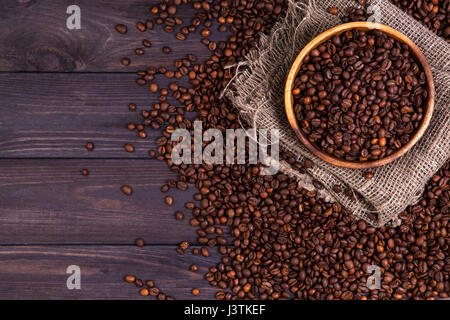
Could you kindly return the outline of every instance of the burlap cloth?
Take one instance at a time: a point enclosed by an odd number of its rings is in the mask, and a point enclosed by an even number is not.
[[[326,187],[318,192],[327,200],[337,200],[359,219],[364,219],[376,228],[385,225],[397,226],[402,222],[397,216],[409,205],[415,204],[419,199],[427,182],[450,156],[450,110],[449,106],[450,88],[450,45],[411,17],[386,0],[374,0],[370,3],[375,10],[375,21],[388,25],[402,32],[415,42],[427,58],[431,66],[436,86],[436,108],[429,128],[416,146],[400,159],[388,165],[372,170],[375,178],[368,180],[360,170],[340,168],[328,164],[312,155],[299,141],[290,126],[285,115],[283,92],[287,76],[291,66],[301,49],[314,37],[332,27],[342,23],[339,16],[345,14],[347,8],[355,5],[355,0],[311,0],[295,1],[289,0],[286,16],[276,24],[270,34],[262,36],[257,49],[249,53],[244,62],[234,67],[236,74],[231,84],[224,93],[238,109],[242,118],[253,128],[280,129],[280,148],[292,152],[302,162],[306,157],[314,162],[313,168],[308,170],[306,174],[301,174],[285,162],[281,163],[281,170],[288,175],[296,177],[301,185],[308,190],[315,190],[313,179],[320,181]],[[344,193],[335,193],[332,189],[334,185],[340,185],[344,190],[350,188],[362,196],[356,201]],[[337,7],[340,12],[338,16],[330,15],[327,10],[332,7]],[[372,221],[375,212],[378,219]]]

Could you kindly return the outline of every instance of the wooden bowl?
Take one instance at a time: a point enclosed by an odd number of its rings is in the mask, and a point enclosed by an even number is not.
[[[434,110],[435,90],[431,69],[425,57],[418,47],[407,37],[398,31],[388,26],[380,24],[368,22],[353,22],[337,26],[321,34],[311,41],[299,54],[292,66],[286,82],[285,91],[285,106],[287,117],[291,126],[300,140],[310,152],[322,160],[336,166],[357,169],[365,169],[378,167],[390,163],[399,158],[412,148],[423,135],[429,124]],[[348,161],[329,154],[322,150],[313,143],[310,142],[299,126],[294,111],[294,100],[293,93],[294,81],[303,63],[304,58],[314,49],[332,37],[354,29],[363,30],[380,30],[387,34],[393,38],[408,45],[413,56],[426,74],[428,95],[427,101],[424,102],[424,115],[421,124],[410,141],[392,154],[379,160],[362,162],[356,161]]]

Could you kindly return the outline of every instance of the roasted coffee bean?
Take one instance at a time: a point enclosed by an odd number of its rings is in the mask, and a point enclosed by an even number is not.
[[[198,296],[200,294],[200,290],[196,288],[194,289],[192,289],[192,293],[194,296]]]
[[[143,287],[143,281],[140,279],[136,279],[134,283],[135,283],[135,286],[139,288]]]
[[[142,42],[142,45],[147,48],[150,48],[152,45],[151,41],[150,41],[146,39],[145,38]]]
[[[145,23],[140,21],[136,23],[136,28],[141,32],[145,32],[147,28]]]
[[[125,144],[124,147],[125,150],[130,153],[134,152],[135,150],[134,146],[130,144]]]
[[[165,198],[165,202],[168,206],[172,206],[174,201],[172,196],[166,196]]]
[[[141,296],[148,296],[150,292],[149,291],[147,288],[143,288],[139,291]]]
[[[134,283],[136,279],[135,276],[131,275],[126,275],[124,278],[127,283]]]
[[[146,244],[145,243],[144,239],[141,238],[137,238],[135,241],[136,246],[141,247],[142,247]]]
[[[163,47],[162,50],[162,52],[166,54],[170,54],[172,50],[170,47]]]
[[[332,9],[331,7],[328,11],[329,13],[333,15],[337,15],[339,11],[338,12],[338,8],[334,7]]]
[[[180,211],[177,211],[175,214],[175,216],[176,220],[181,221],[184,219],[184,213]]]
[[[87,142],[85,146],[86,150],[91,151],[93,151],[95,148],[95,146],[93,142]]]
[[[129,196],[131,195],[133,191],[131,187],[127,185],[123,185],[121,188],[121,190],[125,195]]]
[[[194,272],[198,271],[198,266],[194,264],[192,264],[189,268],[189,270]]]
[[[122,58],[121,60],[121,64],[125,66],[129,66],[131,62],[132,61],[128,58]]]
[[[115,28],[117,32],[119,32],[121,34],[126,34],[127,32],[127,28],[126,26],[122,24],[118,24]]]
[[[179,246],[181,250],[185,251],[186,250],[189,248],[189,243],[188,241],[184,241],[182,242],[181,242]]]
[[[88,176],[89,174],[89,170],[87,169],[82,169],[82,175],[84,176]]]
[[[132,111],[136,111],[137,107],[136,104],[132,103],[131,102],[128,106],[129,110]]]

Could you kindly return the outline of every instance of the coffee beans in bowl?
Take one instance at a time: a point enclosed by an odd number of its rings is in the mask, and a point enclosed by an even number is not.
[[[300,54],[291,70],[286,87],[286,107],[289,120],[300,139],[310,151],[323,160],[342,167],[359,168],[371,168],[389,163],[408,151],[423,134],[430,120],[434,104],[434,86],[430,69],[425,58],[420,51],[410,40],[394,29],[382,25],[365,22],[354,22],[339,26],[324,33],[310,43]]]

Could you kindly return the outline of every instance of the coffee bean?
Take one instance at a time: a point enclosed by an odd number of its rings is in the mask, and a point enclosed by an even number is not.
[[[127,283],[134,283],[136,279],[135,276],[131,275],[126,275],[124,278]]]
[[[89,173],[88,169],[82,169],[82,175],[84,176],[88,176],[89,174]]]
[[[152,44],[149,40],[145,39],[142,41],[142,45],[147,48],[149,48],[153,45]]]
[[[122,58],[121,60],[121,64],[125,66],[129,66],[131,62],[132,61],[128,58]]]
[[[140,279],[136,279],[134,283],[135,283],[135,286],[139,288],[143,287],[143,281]]]
[[[194,296],[198,296],[200,294],[200,290],[196,288],[194,289],[192,289],[192,293]]]
[[[181,221],[184,219],[184,213],[180,211],[177,211],[175,214],[175,216],[176,220]]]
[[[198,271],[198,266],[194,264],[192,264],[189,268],[189,270],[194,272]]]
[[[337,15],[339,11],[338,8],[334,7],[332,9],[331,7],[328,11],[329,13],[333,15]]]
[[[88,142],[85,146],[86,150],[91,151],[93,151],[95,147],[94,143],[92,142]]]
[[[375,175],[371,172],[365,172],[364,175],[366,179],[372,179],[374,176]]]
[[[162,52],[166,54],[170,54],[172,50],[171,49],[170,47],[163,47],[162,50]]]
[[[185,251],[186,250],[189,248],[189,243],[188,241],[184,241],[182,242],[181,242],[179,246],[181,250]]]
[[[153,93],[156,93],[157,92],[159,87],[158,84],[154,83],[151,83],[150,87],[150,91]]]
[[[154,287],[152,288],[150,288],[149,293],[152,296],[158,296],[160,294],[160,290],[158,288]]]
[[[125,144],[124,147],[125,150],[130,153],[134,152],[135,150],[134,146],[130,144]]]
[[[142,288],[140,291],[140,295],[143,296],[148,296],[149,294],[149,290],[146,288]]]
[[[207,257],[209,257],[210,253],[209,255],[209,251],[207,247],[203,247],[202,246],[201,251],[202,256]]]
[[[127,32],[127,28],[126,26],[122,24],[117,24],[115,28],[117,32],[119,32],[121,34],[126,34]]]
[[[165,202],[168,206],[172,206],[173,204],[173,197],[171,196],[166,196],[165,198]]]
[[[127,185],[123,185],[121,188],[121,190],[125,195],[130,196],[133,192],[132,188],[131,187]]]
[[[136,246],[141,247],[143,247],[145,245],[145,241],[141,238],[137,238],[135,241]]]

